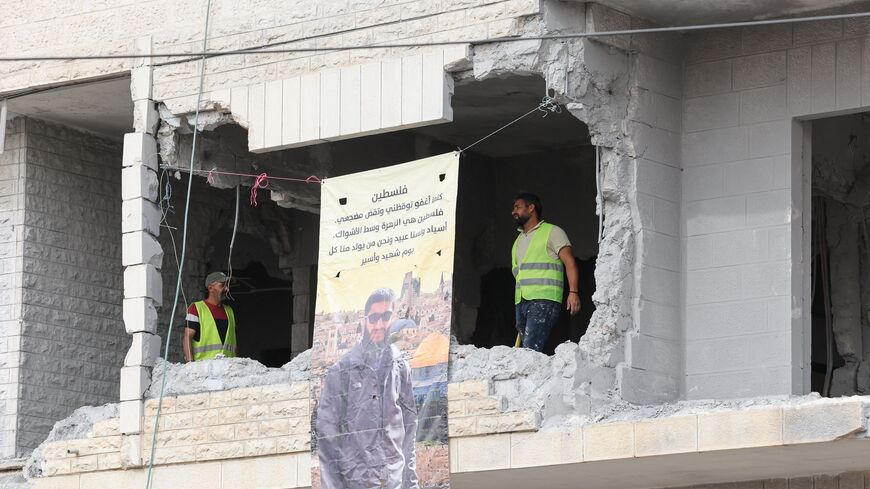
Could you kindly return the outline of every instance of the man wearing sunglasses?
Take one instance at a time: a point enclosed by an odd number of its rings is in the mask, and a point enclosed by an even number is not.
[[[388,341],[387,334],[394,320],[395,293],[390,289],[383,288],[374,291],[366,302],[362,319],[363,340],[328,370],[316,410],[315,433],[323,489],[365,489],[374,488],[397,489],[418,489],[415,454],[417,415],[410,374],[410,367],[397,348]]]

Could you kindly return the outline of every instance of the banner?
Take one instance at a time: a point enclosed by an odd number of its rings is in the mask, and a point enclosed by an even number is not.
[[[316,489],[408,489],[449,488],[449,458],[447,434],[447,376],[452,298],[456,199],[458,184],[458,153],[453,153],[326,180],[322,184],[317,296],[312,349],[312,486]]]

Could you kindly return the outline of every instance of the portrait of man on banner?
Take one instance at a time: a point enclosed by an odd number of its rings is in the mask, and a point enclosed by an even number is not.
[[[325,180],[322,187],[320,249],[311,361],[312,449],[312,489],[448,489],[450,473],[447,422],[447,371],[453,298],[454,226],[459,155],[449,154]]]
[[[415,461],[415,446],[417,423],[417,415],[409,365],[398,348],[389,342],[388,333],[394,320],[396,298],[392,289],[382,288],[371,293],[364,308],[362,341],[329,369],[325,377],[316,416],[317,447],[321,470],[321,477],[324,489],[365,488],[391,488],[418,489]]]

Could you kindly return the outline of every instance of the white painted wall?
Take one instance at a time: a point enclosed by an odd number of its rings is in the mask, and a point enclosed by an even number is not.
[[[689,399],[801,393],[809,390],[809,328],[807,293],[809,274],[806,252],[809,221],[802,155],[803,133],[799,119],[844,111],[853,111],[870,104],[870,25],[866,20],[841,20],[791,25],[710,31],[689,36],[684,74],[683,177],[683,216],[686,274],[685,314],[686,336],[686,394]]]

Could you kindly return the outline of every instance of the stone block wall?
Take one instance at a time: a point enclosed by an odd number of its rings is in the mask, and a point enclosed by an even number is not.
[[[212,1],[209,49],[236,49],[268,43],[287,42],[275,48],[312,47],[322,45],[474,39],[512,35],[517,17],[538,13],[540,0],[448,0],[440,2],[425,0],[387,0],[338,1],[298,0],[291,2],[258,1],[239,11],[237,2]],[[22,53],[39,54],[51,50],[46,46],[76,44],[84,52],[115,54],[131,52],[134,40],[145,35],[153,35],[154,51],[197,51],[201,50],[206,3],[177,4],[164,0],[147,0],[133,4],[85,7],[57,7],[49,2],[33,2],[0,21],[0,31],[9,42],[0,47],[1,54]],[[315,71],[323,67],[353,64],[399,54],[399,49],[320,53],[301,53],[236,56],[210,60],[206,91],[229,89],[235,86],[286,78],[304,71]],[[131,60],[92,60],[66,63],[12,63],[0,84],[0,92],[130,70]],[[198,63],[183,63],[155,70],[154,100],[196,96]]]
[[[20,320],[19,389],[16,447],[19,455],[35,448],[45,437],[55,422],[79,406],[117,401],[119,389],[118,371],[130,341],[123,328],[121,313],[122,285],[120,246],[120,143],[58,125],[27,118],[23,125],[26,156],[21,167],[23,182],[23,217],[20,280]]]
[[[19,321],[21,306],[21,275],[23,252],[22,248],[24,204],[24,159],[26,155],[26,143],[24,135],[25,119],[16,118],[8,121],[3,129],[5,133],[5,150],[0,156],[0,459],[16,457],[17,422],[21,348],[21,325]]]
[[[688,399],[798,393],[809,392],[809,197],[809,175],[801,157],[806,125],[793,118],[816,117],[840,111],[853,111],[870,104],[869,26],[865,19],[853,19],[712,31],[690,34],[684,72],[683,175],[683,226],[687,274],[685,300],[686,348],[686,391]]]

